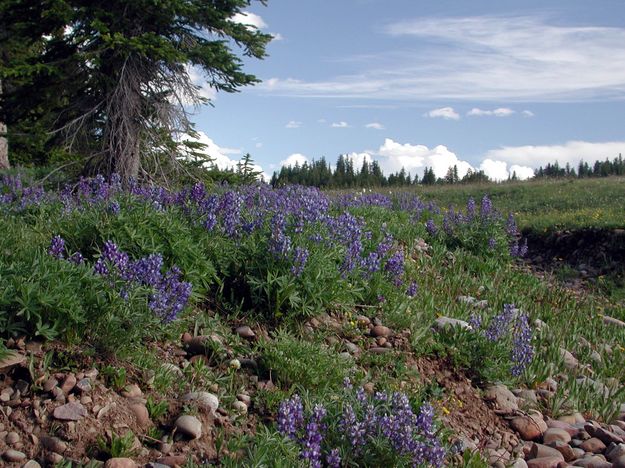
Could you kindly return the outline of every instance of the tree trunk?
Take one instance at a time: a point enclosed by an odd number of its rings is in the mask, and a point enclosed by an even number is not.
[[[10,168],[8,156],[8,141],[6,137],[6,133],[7,129],[6,125],[2,122],[0,122],[0,170]],[[0,81],[0,96],[2,93],[2,84]]]

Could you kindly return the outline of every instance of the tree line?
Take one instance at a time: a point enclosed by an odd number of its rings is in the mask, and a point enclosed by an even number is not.
[[[620,176],[625,175],[625,162],[621,154],[611,160],[607,158],[603,161],[596,160],[592,166],[582,160],[577,166],[577,170],[568,163],[562,168],[557,161],[553,164],[549,163],[543,168],[541,165],[535,172],[535,178],[582,178],[597,177]]]

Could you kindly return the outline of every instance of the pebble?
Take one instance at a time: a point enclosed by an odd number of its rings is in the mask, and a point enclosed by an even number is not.
[[[106,468],[135,468],[136,466],[135,462],[129,458],[112,458],[107,460],[104,466]]]
[[[347,341],[346,343],[345,341],[345,347],[350,354],[355,355],[356,355],[360,353],[360,348],[355,344],[351,342]]]
[[[239,393],[238,395],[237,393],[237,399],[242,402],[249,406],[251,405],[251,397],[248,395],[243,393]]]
[[[367,317],[363,315],[358,315],[356,318],[358,324],[360,325],[367,326],[371,324],[371,320]]]
[[[528,441],[537,439],[547,431],[547,426],[541,414],[537,413],[538,414],[532,414],[528,416],[523,416],[512,419],[509,425],[517,432],[518,432],[522,439]]]
[[[213,414],[218,409],[219,405],[219,400],[217,396],[211,393],[203,391],[197,392],[190,392],[186,394],[182,397],[182,401],[189,401],[194,403]]]
[[[6,373],[12,368],[23,363],[27,357],[14,351],[9,351],[3,359],[0,359],[0,373]]]
[[[381,325],[377,325],[372,328],[371,333],[372,337],[386,337],[390,336],[391,332],[391,331],[388,327]]]
[[[593,437],[581,443],[580,448],[587,452],[597,453],[601,453],[606,449],[606,445],[599,439],[595,437]]]
[[[536,443],[532,443],[527,459],[544,458],[559,458],[560,460],[564,460],[563,455],[556,449],[542,444]]]
[[[142,392],[140,388],[137,384],[130,384],[125,386],[121,393],[121,395],[127,398],[137,398],[142,396]]]
[[[242,414],[246,414],[248,410],[248,409],[247,405],[243,402],[238,400],[233,403],[233,409],[239,413]]]
[[[90,392],[92,388],[91,382],[89,378],[83,378],[77,382],[75,388],[82,394]]]
[[[135,417],[138,425],[144,427],[148,425],[150,421],[149,413],[145,405],[142,403],[137,402],[130,405],[129,408]]]
[[[391,351],[391,348],[375,346],[375,347],[370,348],[367,350],[371,353],[376,354],[383,354],[387,352]]]
[[[19,435],[16,432],[12,431],[7,434],[5,438],[5,442],[9,445],[12,445],[18,442],[20,439]]]
[[[551,443],[556,441],[560,441],[566,444],[571,441],[571,435],[566,430],[558,428],[550,428],[545,431],[543,438],[543,443],[547,445]]]
[[[177,431],[193,439],[199,439],[202,435],[202,423],[194,416],[188,415],[179,416],[174,425]]]
[[[471,330],[472,329],[468,322],[461,320],[443,316],[436,318],[434,324],[434,328],[438,331],[444,330],[448,328],[459,327],[464,329]]]
[[[10,450],[5,451],[3,455],[3,457],[6,461],[11,462],[20,462],[26,459],[26,455],[22,452],[12,449],[8,449]]]
[[[70,372],[65,378],[60,388],[66,396],[68,394],[73,390],[77,382],[77,380],[74,374]]]
[[[608,445],[612,443],[619,444],[625,442],[622,437],[617,435],[612,432],[600,427],[595,429],[594,433],[589,432],[592,436],[597,438],[601,440],[604,444]]]
[[[517,458],[510,466],[510,468],[528,468],[528,466],[526,462],[523,458]]]
[[[24,464],[22,468],[41,468],[41,466],[37,461],[33,460],[29,460],[28,462]]]
[[[72,402],[58,407],[54,409],[53,415],[56,419],[70,421],[76,421],[81,419],[87,415],[87,411],[81,403]]]
[[[241,326],[236,328],[235,333],[242,338],[247,339],[252,339],[256,337],[255,333],[249,326],[245,325],[246,326]]]
[[[561,453],[564,458],[564,460],[568,462],[578,458],[578,455],[574,452],[572,447],[566,443],[559,440],[557,440],[550,443],[549,446],[557,450]]]
[[[579,433],[579,429],[570,424],[558,420],[548,419],[547,424],[548,428],[555,428],[565,430],[571,437],[575,436]]]
[[[541,457],[533,459],[527,461],[528,468],[557,468],[559,464],[563,461],[561,457]]]
[[[493,385],[495,386],[488,387],[485,392],[485,398],[494,402],[497,408],[506,412],[513,412],[518,410],[518,400],[510,390],[504,385]]]
[[[62,461],[63,461],[63,456],[59,454],[54,452],[50,452],[46,454],[45,459],[48,463],[54,466]]]
[[[571,463],[575,466],[586,468],[611,468],[612,464],[597,456],[591,456],[575,460]]]
[[[52,376],[48,378],[44,384],[43,389],[44,391],[48,392],[52,391],[52,389],[58,385],[58,380],[53,376]]]
[[[572,370],[576,369],[579,367],[579,363],[577,359],[567,350],[563,348],[560,348],[559,352],[564,361],[564,364],[567,369]]]
[[[67,443],[56,437],[42,436],[40,440],[43,447],[51,452],[55,452],[60,454],[64,453],[67,449]]]
[[[612,317],[607,316],[603,316],[603,320],[605,324],[607,324],[625,328],[625,322]]]
[[[613,461],[615,459],[625,456],[625,444],[622,443],[617,445],[616,444],[609,447],[605,453],[606,457],[609,461]]]

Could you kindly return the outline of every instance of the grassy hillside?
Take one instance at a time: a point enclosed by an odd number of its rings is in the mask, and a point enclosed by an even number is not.
[[[226,466],[400,466],[453,464],[475,466],[495,463],[492,450],[511,462],[524,457],[521,424],[530,408],[546,420],[579,418],[614,424],[625,417],[625,310],[598,294],[578,292],[532,272],[519,259],[525,248],[513,219],[499,216],[497,211],[519,213],[525,226],[540,227],[548,218],[565,220],[584,196],[564,189],[602,182],[592,199],[605,197],[605,223],[616,221],[618,179],[488,187],[491,198],[482,198],[484,187],[439,187],[417,192],[426,202],[409,193],[329,196],[316,190],[293,187],[273,190],[265,186],[207,188],[199,184],[176,192],[138,185],[125,190],[114,180],[94,179],[48,191],[17,178],[4,176],[0,188],[0,219],[5,232],[0,238],[0,330],[2,338],[2,403],[13,416],[5,428],[22,442],[17,449],[0,440],[0,452],[5,459],[20,457],[78,465],[127,456],[142,464],[156,462],[191,466],[208,463]],[[28,426],[53,449],[32,442],[24,431]],[[556,204],[558,190],[566,191],[567,204]],[[451,211],[439,208],[452,202],[463,209]],[[37,414],[28,408],[37,400]]]

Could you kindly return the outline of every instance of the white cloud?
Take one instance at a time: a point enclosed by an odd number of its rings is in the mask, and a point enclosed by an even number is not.
[[[366,152],[358,153],[354,152],[344,155],[347,159],[351,160],[356,171],[359,171],[363,164],[365,160],[370,164],[373,160],[372,156]]]
[[[361,98],[369,101],[381,99],[402,101],[446,100],[512,101],[519,102],[578,101],[625,97],[625,27],[612,27],[591,25],[566,25],[543,16],[522,16],[422,17],[390,24],[382,31],[415,47],[404,47],[391,43],[388,50],[362,56],[343,57],[348,72],[316,81],[307,81],[291,78],[272,78],[261,88],[274,94],[295,96]]]
[[[523,116],[526,117],[534,117],[535,115],[532,111],[528,110],[523,110],[522,113]]]
[[[403,144],[396,142],[392,139],[386,138],[383,145],[381,145],[377,151],[378,159],[382,168],[386,174],[399,171],[402,167],[413,175],[417,173],[422,175],[425,167],[431,167],[437,177],[444,177],[450,167],[457,165],[459,177],[463,177],[471,167],[470,163],[458,159],[458,157],[445,146],[441,145],[435,147],[431,149],[424,145],[414,145],[407,143]]]
[[[533,177],[535,171],[531,168],[526,166],[513,165],[508,169],[508,164],[504,161],[485,158],[480,165],[480,169],[491,179],[495,181],[499,181],[506,180],[514,174],[516,174],[517,179],[524,180]]]
[[[335,122],[331,124],[331,127],[336,128],[348,128],[349,126],[349,124],[348,123],[344,121],[339,121],[341,122]]]
[[[234,22],[245,25],[252,28],[259,29],[263,29],[267,27],[267,25],[263,19],[259,15],[249,12],[243,11],[245,12],[238,13],[231,17],[231,20]]]
[[[203,98],[213,101],[217,98],[217,90],[210,85],[205,78],[201,69],[201,68],[194,66],[186,65],[185,69],[191,81],[194,85],[198,87],[198,94]],[[190,102],[184,102],[185,105],[192,103]]]
[[[385,129],[384,125],[383,125],[380,123],[376,122],[372,122],[365,125],[366,128],[381,130]]]
[[[503,117],[507,117],[512,115],[516,112],[509,108],[498,108],[491,110],[485,110],[478,108],[472,108],[468,113],[467,111],[467,116],[488,116]]]
[[[284,40],[284,36],[279,33],[271,33],[272,37],[272,41],[280,41]]]
[[[534,169],[526,166],[512,165],[509,170],[510,175],[516,174],[516,177],[520,180],[525,180],[534,177]]]
[[[562,166],[568,163],[575,167],[582,159],[590,164],[597,160],[605,160],[606,157],[612,159],[620,153],[625,153],[625,141],[603,142],[569,141],[562,145],[531,145],[499,148],[488,151],[484,157],[494,160],[504,161],[510,164],[526,166],[537,168],[556,161]]]
[[[424,114],[424,116],[432,118],[441,118],[451,120],[459,120],[460,118],[459,114],[451,107],[444,107],[442,108],[434,109],[429,111],[428,113]]]
[[[203,153],[212,158],[212,163],[220,169],[229,169],[236,168],[239,159],[231,159],[228,155],[241,155],[242,151],[238,149],[223,147],[218,145],[202,131],[198,131],[198,138],[192,138],[188,135],[184,135],[181,137],[181,141],[196,141],[202,143],[206,146]],[[268,182],[271,178],[263,169],[259,164],[253,164],[254,170],[261,172],[262,177]]]
[[[299,128],[302,126],[302,122],[298,121],[290,120],[285,126],[285,128]]]
[[[306,162],[309,162],[309,158],[304,155],[300,153],[294,153],[290,155],[284,160],[280,161],[279,165],[282,167],[283,166],[294,166],[297,164],[301,166],[302,165]]]

